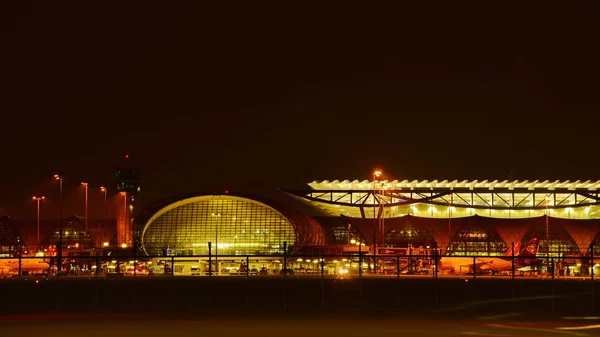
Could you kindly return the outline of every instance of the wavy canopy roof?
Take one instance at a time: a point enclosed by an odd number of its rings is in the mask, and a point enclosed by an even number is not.
[[[308,183],[309,188],[304,190],[285,190],[288,194],[296,196],[318,209],[332,216],[342,215],[353,217],[371,218],[380,216],[386,218],[403,216],[408,214],[433,218],[455,218],[472,216],[476,214],[489,217],[510,218],[530,218],[547,214],[554,217],[583,219],[600,218],[600,181],[516,181],[440,180],[427,181],[410,180],[379,181],[359,180],[329,181],[325,180]]]
[[[563,181],[558,180],[554,181],[547,180],[543,181],[536,180],[532,181],[525,180],[521,181],[515,180],[511,181],[507,180],[501,181],[496,180],[492,181],[466,180],[411,180],[396,180],[392,181],[382,180],[378,180],[379,187],[388,190],[435,189],[467,189],[471,190],[480,189],[504,189],[513,190],[517,189],[534,190],[580,190],[597,191],[600,187],[600,181],[569,181],[571,180]],[[345,180],[341,181],[337,180],[332,181],[325,180],[321,181],[314,181],[307,184],[314,190],[373,190],[373,181],[365,180],[361,181],[357,180]]]

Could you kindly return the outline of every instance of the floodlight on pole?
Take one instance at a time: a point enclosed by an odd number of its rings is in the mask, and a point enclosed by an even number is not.
[[[59,227],[59,236],[58,253],[57,251],[58,259],[57,270],[59,274],[62,269],[62,258],[63,228],[63,200],[62,196],[63,188],[63,173],[59,173],[54,175],[54,179],[59,181],[59,197],[60,203],[59,222],[60,220]]]
[[[373,173],[373,216],[374,220],[373,231],[373,254],[376,254],[377,232],[379,220],[379,217],[376,209],[377,205],[376,190],[376,184],[377,178],[378,178],[382,175],[382,171],[378,169],[376,169]],[[375,270],[376,268],[376,258],[375,260]]]
[[[546,243],[546,253],[548,267],[550,264],[550,251],[549,230],[549,201],[550,195],[546,193],[545,197],[546,205],[545,219]]]
[[[100,191],[104,193],[104,214],[105,220],[107,217],[107,188],[105,186],[101,186],[100,189]]]
[[[42,250],[40,248],[40,201],[45,199],[45,196],[37,197],[38,196],[33,196],[33,200],[37,202],[37,241],[38,251]]]
[[[82,182],[81,185],[84,186],[85,190],[85,226],[86,232],[88,229],[88,190],[89,184],[86,182]]]

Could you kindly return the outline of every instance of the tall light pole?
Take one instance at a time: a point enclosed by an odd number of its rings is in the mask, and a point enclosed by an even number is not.
[[[106,221],[107,217],[107,188],[105,186],[101,186],[100,189],[100,191],[104,193],[104,218]]]
[[[218,263],[218,227],[219,223],[218,221],[221,214],[213,214],[214,217],[215,215],[215,262],[217,270],[217,276],[220,272],[220,271]]]
[[[385,205],[380,203],[381,215],[379,221],[379,229],[381,244],[382,247],[385,246]],[[382,182],[381,184],[380,195],[385,196],[385,184]]]
[[[40,248],[40,201],[45,199],[45,197],[43,196],[39,197],[35,196],[33,196],[33,200],[37,201],[37,239],[38,253],[41,249]]]
[[[373,245],[377,244],[376,243],[376,229],[378,226],[378,215],[376,209],[377,204],[376,193],[376,184],[377,178],[381,176],[382,172],[379,170],[375,170],[373,173],[373,201],[374,221],[374,230]]]
[[[105,186],[101,186],[100,189],[100,191],[104,193],[104,215],[102,223],[105,231],[107,220],[108,220],[107,213],[107,189]]]
[[[54,175],[54,179],[59,181],[59,191],[60,209],[59,222],[60,220],[59,229],[59,238],[58,253],[57,251],[58,257],[58,264],[57,269],[60,274],[62,267],[62,259],[63,227],[63,201],[62,197],[63,187],[63,173],[59,173]]]
[[[451,210],[452,212],[452,206],[451,206],[453,199],[452,200],[453,196],[452,192],[449,196],[448,201],[448,230],[449,240],[451,240],[451,221],[452,215]]]
[[[88,187],[90,185],[86,182],[82,182],[81,185],[83,185],[85,189],[85,226],[86,232],[88,229]]]
[[[377,230],[379,219],[378,214],[376,210],[377,203],[375,202],[377,201],[376,196],[376,184],[377,178],[381,176],[382,172],[379,170],[375,170],[373,173],[373,205],[374,217],[373,240],[373,253],[375,258],[374,259],[374,267],[375,273],[377,268],[376,263],[377,265],[376,259],[377,235]]]
[[[546,204],[546,214],[545,218],[546,236],[546,247],[547,251],[546,253],[548,266],[550,266],[550,251],[549,230],[549,194],[546,194],[545,198]]]

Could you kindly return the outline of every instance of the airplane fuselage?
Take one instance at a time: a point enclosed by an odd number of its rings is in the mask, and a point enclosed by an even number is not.
[[[32,259],[22,258],[21,261],[21,271],[28,271],[39,272],[44,271],[49,269],[49,264],[41,259]],[[13,259],[0,259],[0,273],[8,274],[13,273],[18,273],[19,269],[19,259]]]
[[[512,258],[502,257],[444,257],[442,259],[440,269],[443,270],[450,270],[456,273],[473,272],[474,270],[481,271],[511,271],[513,267]],[[514,268],[516,270],[541,263],[541,259],[533,257],[531,258],[515,258],[515,263]]]

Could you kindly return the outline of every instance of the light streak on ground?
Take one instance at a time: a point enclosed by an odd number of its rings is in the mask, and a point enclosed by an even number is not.
[[[477,301],[463,304],[459,306],[438,310],[435,312],[447,312],[451,311],[464,310],[470,307],[485,305],[489,305],[498,303],[515,302],[528,301],[544,299],[560,298],[564,296],[548,295],[543,296],[524,297],[516,298],[511,298],[499,299],[484,301]]]
[[[553,329],[545,328],[527,327],[521,326],[517,326],[502,324],[488,324],[488,326],[496,328],[512,330],[519,330],[531,332],[540,332],[551,335],[561,335],[582,336],[589,336],[588,334],[557,330]]]
[[[108,334],[112,337],[130,337],[132,333],[148,337],[157,337],[185,335],[199,335],[215,337],[228,336],[263,337],[297,337],[380,337],[427,336],[446,337],[463,335],[468,336],[510,336],[514,337],[525,336],[591,336],[585,333],[552,329],[552,322],[503,322],[484,324],[479,322],[466,320],[454,321],[435,318],[423,319],[389,318],[343,318],[322,317],[312,318],[271,316],[257,317],[232,316],[228,317],[200,318],[183,314],[168,317],[135,315],[122,315],[114,317],[107,315],[77,315],[77,320],[65,314],[61,320],[56,316],[46,317],[40,315],[33,319],[5,322],[0,328],[3,337],[44,335],[69,337],[81,335],[81,331],[85,331],[87,337],[104,337]]]
[[[596,329],[600,329],[600,325],[589,325],[585,326],[581,326],[563,327],[558,327],[555,329],[564,330],[583,330]]]

